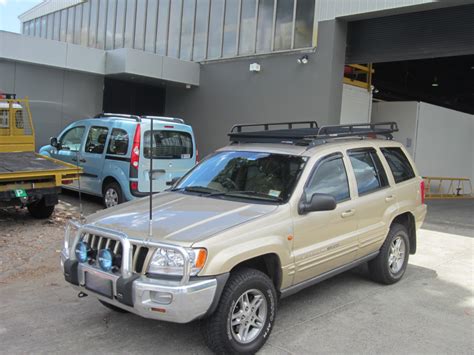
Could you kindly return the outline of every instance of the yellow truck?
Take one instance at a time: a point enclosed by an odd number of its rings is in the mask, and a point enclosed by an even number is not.
[[[17,206],[26,207],[31,215],[36,218],[47,218],[51,215],[58,200],[58,194],[61,189],[61,185],[69,184],[78,179],[81,169],[73,165],[35,153],[35,137],[28,98],[17,99],[15,94],[0,94],[0,207]]]

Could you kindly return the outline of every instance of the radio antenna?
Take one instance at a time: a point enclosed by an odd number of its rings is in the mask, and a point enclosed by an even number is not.
[[[153,213],[152,209],[153,205],[152,199],[153,193],[153,153],[154,155],[153,148],[154,133],[153,122],[153,118],[150,118],[151,123],[150,136],[150,152],[149,156],[150,156],[149,178],[149,184],[150,182],[149,191],[149,235],[150,239],[152,237]]]
[[[80,175],[82,174],[78,174],[78,185],[79,203],[79,221],[82,223],[84,219],[83,208],[82,200],[82,196],[80,180]],[[79,165],[79,151],[76,151],[76,166],[79,171],[80,166]]]

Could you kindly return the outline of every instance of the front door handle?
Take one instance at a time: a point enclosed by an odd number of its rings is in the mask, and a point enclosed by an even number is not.
[[[86,159],[83,159],[83,158],[79,160],[79,162],[84,163],[86,163]]]
[[[388,202],[392,202],[395,198],[395,196],[394,195],[390,195],[386,197],[385,196],[385,201]]]
[[[345,211],[341,213],[341,217],[344,218],[350,217],[354,215],[355,213],[355,209],[351,209],[346,211]]]
[[[72,158],[73,163],[74,162],[77,162],[77,159],[76,158]]]

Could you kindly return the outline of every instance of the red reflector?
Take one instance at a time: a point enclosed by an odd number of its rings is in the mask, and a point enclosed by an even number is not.
[[[64,185],[68,185],[73,183],[73,180],[63,180],[62,183]]]
[[[132,181],[131,183],[130,181],[130,186],[131,190],[138,190],[138,182],[134,181]]]
[[[174,128],[174,126],[166,125],[165,124],[164,128]]]
[[[421,202],[423,205],[425,201],[425,183],[423,179],[420,183]]]
[[[152,307],[151,310],[154,311],[162,313],[166,313],[166,309],[160,308],[158,308]]]

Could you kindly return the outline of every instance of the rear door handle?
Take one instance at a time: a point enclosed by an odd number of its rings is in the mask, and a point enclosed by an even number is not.
[[[394,195],[390,195],[390,196],[385,197],[385,201],[388,202],[392,202],[395,198],[395,196]]]
[[[341,217],[344,218],[350,217],[354,215],[355,213],[355,209],[351,209],[346,211],[345,211],[341,213]]]

